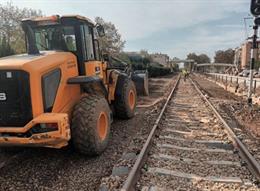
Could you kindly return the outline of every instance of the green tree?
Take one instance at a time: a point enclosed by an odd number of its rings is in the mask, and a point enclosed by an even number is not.
[[[196,53],[191,53],[187,55],[187,59],[189,59],[193,60],[199,64],[204,63],[210,63],[211,60],[210,59],[208,55],[204,54],[197,55]]]
[[[0,36],[1,40],[4,36],[6,40],[6,41],[16,53],[21,53],[25,52],[25,36],[21,27],[21,20],[25,18],[30,18],[35,17],[42,16],[42,12],[38,10],[29,9],[25,8],[17,8],[19,7],[13,5],[12,2],[9,2],[5,4],[0,4]]]
[[[254,68],[258,71],[259,71],[260,67],[260,61],[256,61]]]
[[[124,52],[120,52],[117,56],[118,58],[127,63],[131,63],[129,56]]]
[[[233,64],[234,62],[235,51],[232,49],[228,49],[226,50],[219,50],[215,52],[215,58],[214,56],[215,63],[226,63]]]
[[[104,21],[101,17],[96,17],[95,20],[96,23],[101,25],[104,27],[106,36],[102,37],[98,37],[99,43],[100,41],[100,46],[101,50],[105,53],[108,53],[114,56],[118,56],[123,49],[125,44],[125,43],[124,39],[123,41],[121,35],[118,30],[113,23]]]
[[[9,56],[9,55],[13,55],[15,52],[11,47],[9,43],[8,43],[6,38],[4,35],[0,40],[0,57]]]

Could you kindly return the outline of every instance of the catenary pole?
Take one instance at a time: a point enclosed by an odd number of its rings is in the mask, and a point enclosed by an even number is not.
[[[257,34],[258,32],[258,25],[254,25],[253,27],[254,31],[253,38],[251,54],[250,70],[249,81],[248,98],[248,102],[249,106],[252,106],[252,100],[253,84],[253,72],[256,60],[257,60],[258,52]]]

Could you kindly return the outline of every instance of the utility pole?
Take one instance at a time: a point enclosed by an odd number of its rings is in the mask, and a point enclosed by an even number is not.
[[[260,0],[251,0],[251,5],[250,10],[252,14],[254,17],[254,24],[253,28],[254,32],[252,39],[253,41],[251,53],[250,71],[250,81],[248,93],[248,105],[251,106],[252,106],[252,98],[253,80],[253,74],[254,66],[258,56],[258,44],[257,39],[258,31],[258,27],[260,24]]]
[[[254,33],[252,39],[253,40],[252,45],[251,55],[250,70],[249,80],[250,79],[248,94],[248,103],[251,107],[252,105],[252,101],[253,79],[253,72],[256,60],[257,60],[258,54],[258,44],[257,40],[258,26],[256,23],[253,27]],[[255,18],[255,22],[256,20],[258,18]]]

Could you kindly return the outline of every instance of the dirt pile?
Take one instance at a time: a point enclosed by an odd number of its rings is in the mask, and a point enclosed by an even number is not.
[[[235,111],[234,112],[233,114],[236,116],[240,123],[246,125],[252,133],[256,136],[260,138],[260,107],[255,105],[251,108],[245,103],[236,103],[238,104],[234,104],[230,105],[231,110]]]
[[[239,83],[238,89],[238,93],[241,93],[249,91],[248,90],[247,85],[246,87],[245,83]]]

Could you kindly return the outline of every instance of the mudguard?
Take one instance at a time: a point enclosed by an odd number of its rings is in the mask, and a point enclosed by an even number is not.
[[[135,71],[132,75],[132,79],[135,84],[137,92],[138,95],[142,95],[147,96],[149,95],[149,86],[148,71],[144,70],[138,70],[140,71]]]

